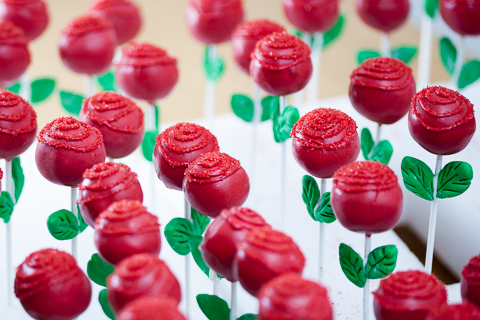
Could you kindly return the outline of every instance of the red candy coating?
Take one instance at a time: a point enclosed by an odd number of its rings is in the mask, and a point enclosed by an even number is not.
[[[76,202],[79,204],[80,212],[83,218],[91,227],[95,227],[95,221],[100,214],[110,206],[114,202],[126,199],[143,202],[143,193],[136,174],[132,172],[128,166],[111,162],[105,163],[101,162],[86,170],[83,174],[83,180],[78,186],[80,193],[79,200]]]
[[[463,301],[468,301],[473,303],[480,307],[480,255],[472,257],[467,265],[463,268],[462,272],[461,283],[461,293]]]
[[[432,311],[425,320],[480,320],[480,309],[473,304],[469,303],[462,303],[464,304],[445,305],[441,308],[437,310],[432,310]]]
[[[112,203],[105,211],[104,210],[96,220],[95,225],[95,245],[100,255],[111,264],[116,265],[125,258],[140,253],[150,253],[158,255],[161,248],[160,227],[157,217],[148,212],[146,208],[139,201],[131,200],[123,200]]]
[[[223,209],[240,206],[245,202],[248,196],[250,188],[249,179],[246,172],[241,166],[239,161],[223,153],[217,152],[210,152],[202,155],[190,164],[185,172],[185,177],[183,181],[183,189],[186,199],[195,210],[202,214],[213,218],[219,215]]]
[[[387,33],[396,29],[406,22],[410,9],[410,5],[409,0],[356,0],[356,9],[362,20],[371,27]]]
[[[285,320],[333,320],[332,307],[326,289],[317,283],[303,279],[300,275],[293,273],[289,273],[275,278],[263,285],[258,295],[259,305],[259,320],[276,320],[280,319]]]
[[[29,103],[16,94],[8,91],[0,91],[0,158],[3,159],[9,160],[18,156],[28,149],[35,139],[37,128],[37,116],[34,110]]]
[[[434,154],[441,155],[450,155],[461,151],[468,145],[476,129],[473,106],[467,98],[455,91],[442,87],[438,86],[425,88],[414,96],[409,113],[408,119],[409,131],[415,141],[428,151]]]
[[[233,269],[234,259],[237,252],[237,244],[244,240],[247,233],[251,230],[269,226],[261,216],[251,209],[239,207],[232,208],[223,210],[219,216],[210,224],[205,233],[204,240],[200,247],[204,259],[208,266],[231,282],[238,280],[233,273]]]
[[[256,47],[252,54],[252,60],[250,66],[250,73],[253,79],[258,86],[271,95],[279,96],[286,95],[297,92],[305,87],[310,79],[312,74],[311,50],[309,46],[302,41],[299,37],[283,32],[276,32],[269,35],[257,42]]]
[[[117,42],[115,31],[111,22],[105,18],[91,15],[86,15],[75,19],[69,23],[65,29],[63,29],[59,42],[59,47],[60,55],[64,64],[71,70],[77,73],[91,75],[100,74],[106,71],[109,67],[113,59]]]
[[[154,296],[159,296],[170,297],[178,304],[181,299],[181,293],[180,286],[177,280],[166,264],[154,254],[138,254],[125,259],[117,265],[114,273],[107,278],[108,300],[114,312],[118,314],[121,309],[130,302],[141,297]]]
[[[282,32],[286,30],[280,25],[274,22],[265,19],[261,20],[254,20],[242,23],[232,32],[232,46],[234,59],[238,67],[244,72],[249,75],[250,73],[250,69],[251,55],[255,48],[257,42],[266,36],[274,32]]]
[[[137,99],[153,102],[166,96],[171,92],[178,80],[177,59],[169,57],[166,51],[158,47],[145,43],[131,43],[122,50],[122,57],[120,61],[116,66],[116,78],[121,89],[130,96]]]
[[[229,40],[234,29],[243,19],[243,9],[242,0],[190,0],[186,11],[187,23],[190,31],[195,38],[200,41],[207,44],[212,44],[221,43]]]
[[[406,271],[404,272],[397,272],[385,279],[381,280],[379,289],[373,292],[374,298],[374,307],[375,315],[377,320],[398,320],[402,319],[417,320],[425,320],[429,312],[439,308],[447,303],[447,294],[445,286],[433,276],[420,271]]]
[[[4,87],[13,81],[18,79],[26,70],[30,62],[30,54],[28,48],[28,38],[26,38],[22,29],[9,22],[0,22],[0,70],[3,70],[0,74],[0,86]]]
[[[324,33],[333,27],[333,25],[337,22],[339,14],[339,0],[283,0],[283,8],[287,18],[294,26],[303,31],[311,33],[318,32]]]
[[[308,113],[299,119],[299,120],[294,126],[290,134],[292,137],[292,149],[294,157],[298,164],[305,170],[317,178],[331,178],[335,172],[339,168],[356,160],[360,151],[360,142],[355,121],[343,112],[333,109],[319,108]]]
[[[334,173],[333,186],[331,194],[331,205],[336,217],[343,226],[351,231],[369,234],[384,232],[393,228],[398,222],[401,216],[403,205],[403,195],[396,175],[388,166],[378,162],[368,161],[359,161],[342,167]]]
[[[48,124],[42,129],[37,137],[38,142],[36,150],[35,159],[37,167],[42,175],[48,180],[53,183],[72,187],[76,187],[82,180],[83,172],[94,165],[105,161],[106,155],[102,136],[99,130],[85,123],[70,117],[64,117],[56,119]]]
[[[107,156],[114,159],[122,158],[130,154],[141,144],[144,134],[144,113],[133,101],[114,92],[101,92],[83,101],[79,119],[96,128],[102,133]]]
[[[26,312],[33,318],[39,320],[49,319],[50,320],[70,320],[76,318],[86,310],[90,302],[92,291],[90,282],[83,272],[77,265],[75,260],[70,254],[53,249],[45,249],[35,252],[27,257],[23,263],[17,268],[15,282],[15,295],[20,301]]]
[[[158,178],[169,188],[182,191],[182,187],[185,171],[189,164],[198,158],[202,154],[210,152],[219,152],[219,147],[216,137],[203,127],[192,123],[179,123],[164,130],[161,134],[156,137],[156,144],[154,148],[153,158],[153,162]]]
[[[141,28],[142,20],[139,9],[135,4],[130,1],[124,0],[98,0],[92,4],[89,10],[92,15],[97,15],[105,18],[111,21],[113,25],[117,38],[118,44],[120,45],[134,38],[140,29]]]
[[[9,21],[23,29],[27,38],[31,41],[37,38],[46,28],[49,22],[49,18],[47,4],[41,0],[0,0],[0,21]]]
[[[354,70],[350,77],[351,81],[349,92],[350,100],[355,109],[362,115],[372,121],[382,124],[391,124],[396,122],[402,118],[408,112],[412,99],[416,92],[416,87],[411,68],[405,65],[405,63],[395,58],[373,58],[363,62],[361,66]]]
[[[305,258],[299,248],[290,237],[269,227],[258,229],[254,229],[247,234],[244,241],[238,244],[237,248],[237,252],[234,264],[234,274],[244,289],[252,295],[256,297],[263,284],[283,274],[291,272],[301,274],[305,265]]]
[[[187,320],[178,310],[177,303],[173,299],[164,297],[150,296],[152,297],[144,297],[133,301],[125,306],[115,319],[119,320]]]
[[[469,35],[473,36],[480,35],[480,19],[478,18],[480,15],[480,0],[440,0],[440,12],[443,19],[453,30],[463,36],[465,35]]]

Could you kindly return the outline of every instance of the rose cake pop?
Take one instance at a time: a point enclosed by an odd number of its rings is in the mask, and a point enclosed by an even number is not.
[[[443,19],[451,29],[463,36],[475,36],[480,34],[480,21],[478,18],[480,14],[480,0],[440,0],[440,12]]]
[[[73,188],[77,186],[82,180],[83,174],[86,170],[94,165],[105,161],[106,154],[102,136],[99,130],[85,123],[70,117],[63,117],[56,119],[48,124],[42,129],[37,137],[38,142],[35,155],[35,159],[37,167],[44,178],[55,184],[69,186]]]
[[[131,1],[123,0],[98,0],[91,5],[89,10],[90,14],[105,18],[111,21],[115,30],[117,40],[119,45],[126,43],[135,37],[140,29],[142,24],[142,20],[139,8]]]
[[[308,320],[312,319],[321,320],[333,320],[333,316],[332,307],[326,289],[317,283],[303,279],[300,275],[293,273],[289,273],[277,277],[263,285],[258,295],[259,305],[259,320],[276,320],[280,319],[287,320]]]
[[[389,58],[382,57],[365,60],[358,68],[354,70],[350,77],[351,81],[349,91],[350,100],[357,112],[372,121],[382,124],[392,124],[396,122],[406,115],[409,109],[412,99],[416,92],[416,87],[411,68],[406,66],[404,62],[394,58]]]
[[[122,158],[132,153],[141,143],[143,139],[144,129],[144,113],[133,101],[114,92],[101,92],[85,100],[82,107],[79,118],[86,123],[98,129],[102,133],[107,157],[114,159]]]
[[[152,296],[139,298],[126,305],[121,311],[116,318],[118,320],[187,320],[178,310],[178,304],[171,298]]]
[[[358,13],[363,21],[372,28],[388,33],[398,28],[406,22],[410,9],[410,5],[409,0],[355,0],[356,8]]]
[[[210,152],[202,155],[194,161],[190,163],[185,172],[185,177],[183,181],[183,189],[186,199],[195,210],[204,215],[214,218],[218,216],[223,209],[240,206],[246,201],[249,193],[250,187],[248,175],[237,160],[224,153],[216,152]]]
[[[70,320],[76,318],[86,310],[89,305],[91,298],[92,290],[90,282],[86,276],[77,265],[75,260],[70,254],[54,249],[44,249],[33,253],[27,257],[23,263],[17,268],[15,282],[15,295],[20,301],[26,312],[33,318],[39,320]]]
[[[375,315],[377,320],[397,320],[401,319],[418,320],[425,320],[430,311],[438,309],[447,303],[447,294],[445,286],[433,276],[420,271],[405,271],[393,273],[389,278],[381,280],[379,288],[373,292],[374,298],[374,307]]]
[[[461,276],[461,293],[463,301],[468,301],[473,303],[480,307],[480,255],[472,257],[467,265],[463,268]]]
[[[168,297],[174,300],[177,306],[181,299],[181,295],[180,286],[177,280],[166,264],[154,254],[136,254],[125,259],[117,265],[113,274],[107,278],[108,300],[113,310],[116,314],[130,302],[142,297],[153,296],[157,296]]]
[[[0,22],[0,87],[4,87],[13,81],[18,79],[26,70],[30,62],[30,55],[28,47],[28,38],[25,37],[24,32],[21,28],[14,25],[13,23],[7,21],[5,22]]]
[[[480,320],[480,309],[472,303],[462,303],[464,304],[445,305],[438,310],[434,310],[427,316],[426,320]]]
[[[252,295],[256,297],[262,285],[269,281],[285,273],[296,273],[301,274],[305,265],[305,257],[293,240],[288,236],[281,232],[271,229],[271,227],[265,227],[260,229],[254,229],[248,233],[243,241],[238,244],[234,265],[234,275],[239,281],[243,288]]]
[[[8,21],[23,29],[27,38],[32,41],[42,34],[46,28],[49,22],[49,17],[47,5],[44,1],[40,0],[0,0],[0,21]]]
[[[339,14],[339,0],[283,0],[283,8],[287,18],[294,26],[303,31],[311,33],[318,32],[323,33],[329,30],[337,22]]]

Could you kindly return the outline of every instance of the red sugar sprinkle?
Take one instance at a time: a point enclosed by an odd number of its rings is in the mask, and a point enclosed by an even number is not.
[[[163,49],[147,43],[142,43],[132,42],[121,51],[124,57],[117,65],[138,66],[163,65],[167,65],[176,64],[177,60],[174,58],[168,56],[167,51]]]
[[[378,191],[391,189],[398,184],[398,179],[394,172],[386,165],[379,162],[371,161],[357,161],[342,167],[335,172],[333,180],[334,187],[348,192],[371,191]]]
[[[283,32],[286,30],[282,26],[274,22],[264,19],[260,19],[262,20],[257,20],[249,21],[242,23],[236,28],[232,34],[233,38],[260,39],[274,32]]]
[[[404,62],[394,58],[379,57],[366,60],[361,65],[361,66],[354,70],[350,77],[351,80],[355,85],[389,91],[396,91],[405,88],[410,82],[413,76],[411,67],[406,66]]]
[[[85,15],[75,19],[68,24],[67,27],[62,30],[62,34],[74,36],[78,37],[91,32],[98,31],[102,31],[113,27],[113,25],[108,19],[96,16],[90,15]]]
[[[16,26],[12,23],[8,21],[0,22],[0,44],[5,45],[27,45],[28,39],[24,36],[24,32],[21,28]]]
[[[221,181],[232,175],[241,168],[240,162],[237,160],[224,153],[216,152],[212,152],[204,154],[191,163],[190,163],[185,172],[185,175],[189,182],[195,182],[200,184],[211,183]]]

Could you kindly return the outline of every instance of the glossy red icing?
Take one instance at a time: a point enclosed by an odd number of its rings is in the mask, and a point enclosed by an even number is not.
[[[238,244],[234,265],[234,274],[244,289],[252,295],[256,297],[263,284],[283,274],[291,272],[301,274],[305,265],[305,258],[299,248],[290,237],[281,232],[271,229],[271,226],[258,229],[254,229],[248,233],[243,241]]]
[[[300,275],[293,273],[289,273],[275,278],[263,285],[258,295],[259,305],[259,320],[276,320],[280,319],[285,320],[333,320],[332,306],[328,297],[327,291],[324,287],[317,283],[303,279]]]
[[[403,272],[397,272],[385,279],[381,280],[379,289],[373,292],[374,298],[374,307],[375,315],[377,320],[398,320],[402,319],[417,320],[425,320],[430,311],[438,309],[447,303],[447,294],[445,286],[433,276],[420,271],[405,271]]]
[[[0,21],[9,21],[23,29],[27,38],[31,41],[37,38],[46,28],[49,21],[48,8],[46,3],[41,0],[0,0]]]
[[[106,157],[105,149],[102,136],[99,130],[85,123],[70,117],[64,117],[56,119],[48,124],[42,129],[37,137],[38,142],[36,150],[35,159],[37,167],[42,175],[48,180],[53,183],[72,187],[76,187],[82,180],[82,176],[85,170],[98,163],[104,162]]]
[[[172,91],[178,79],[178,72],[176,59],[169,56],[166,51],[158,47],[145,43],[129,43],[122,51],[122,57],[120,61],[116,66],[116,79],[121,89],[125,91],[128,95],[134,98],[153,102],[166,96]]]
[[[75,318],[84,312],[89,305],[92,292],[91,283],[82,271],[77,265],[75,259],[67,253],[53,249],[43,249],[32,254],[17,268],[15,282],[15,295],[20,301],[24,309],[33,318],[39,320],[47,319],[56,320],[70,320]]]
[[[439,155],[447,155],[456,153],[462,150],[468,145],[476,129],[473,106],[467,98],[455,91],[439,86],[434,87],[427,87],[415,95],[411,105],[408,118],[409,130],[414,140],[429,152]]]
[[[410,9],[410,5],[409,0],[356,0],[356,9],[362,20],[371,27],[384,32],[390,32],[398,28],[406,22]]]
[[[280,25],[274,22],[264,19],[260,20],[253,20],[242,23],[232,32],[232,46],[234,59],[238,67],[247,74],[250,75],[250,69],[251,55],[255,48],[257,42],[266,36],[274,32],[282,32],[286,30]]]
[[[91,227],[95,227],[95,221],[99,215],[113,203],[125,199],[143,201],[143,193],[136,174],[132,172],[128,166],[110,162],[106,163],[99,163],[88,169],[83,174],[83,180],[78,186],[80,193],[78,203],[82,217]]]
[[[122,158],[132,153],[141,144],[144,134],[144,113],[133,101],[114,92],[101,92],[83,101],[79,119],[96,128],[102,133],[107,157],[115,159]]]
[[[412,99],[416,92],[416,87],[411,68],[405,65],[405,63],[395,58],[382,58],[375,58],[364,61],[361,66],[354,70],[350,77],[351,81],[349,91],[350,100],[355,109],[361,114],[370,120],[382,124],[391,124],[396,122],[406,115],[409,109]]]
[[[89,10],[91,14],[101,16],[110,20],[113,24],[119,45],[127,42],[135,37],[140,29],[142,24],[142,19],[139,8],[131,1],[123,0],[98,0],[92,4]]]
[[[9,160],[18,156],[27,150],[33,142],[35,138],[37,129],[37,116],[34,110],[29,103],[16,94],[8,91],[0,91],[0,158],[3,159]]]
[[[187,320],[178,310],[177,303],[173,300],[169,298],[152,296],[153,297],[146,297],[135,300],[123,308],[116,318],[118,320]]]
[[[369,234],[384,232],[393,228],[398,222],[401,216],[403,205],[403,195],[396,174],[386,165],[372,161],[358,161],[342,167],[334,173],[333,188],[331,194],[331,205],[336,217],[343,226],[351,231]]]
[[[26,38],[22,29],[14,25],[13,23],[7,21],[5,22],[0,22],[0,70],[3,70],[0,74],[0,86],[5,87],[13,81],[18,79],[26,70],[30,62],[30,54],[28,48],[28,38]]]
[[[247,233],[251,230],[269,226],[261,216],[251,209],[239,207],[232,208],[223,210],[219,216],[210,224],[205,233],[204,240],[200,247],[204,259],[208,266],[231,282],[238,280],[233,273],[233,269],[234,259],[237,252],[236,245],[244,240]]]
[[[185,172],[185,177],[183,181],[183,189],[186,199],[194,209],[200,213],[210,217],[217,217],[223,209],[243,205],[248,196],[250,187],[249,180],[246,172],[241,166],[239,161],[223,153],[217,152],[210,152],[202,155],[194,161],[190,163]]]
[[[113,59],[117,42],[115,31],[111,22],[105,18],[91,15],[85,15],[70,22],[62,32],[59,42],[59,49],[61,58],[66,67],[75,72],[90,75],[100,74],[106,71],[109,67]]]
[[[166,264],[154,254],[138,254],[125,259],[117,265],[114,273],[107,278],[108,300],[114,312],[118,314],[121,309],[130,302],[142,297],[153,296],[171,297],[177,305],[181,299],[181,293],[180,286],[177,280]]]
[[[426,320],[480,320],[480,309],[473,304],[469,303],[462,303],[464,304],[445,305],[441,308],[437,310],[433,310],[428,316]]]
[[[310,33],[319,32],[323,33],[332,28],[337,21],[339,16],[339,0],[283,0],[283,8],[287,18],[296,28]]]
[[[454,31],[462,35],[469,35],[473,36],[480,35],[480,21],[478,18],[480,14],[480,0],[440,0],[440,12],[443,19]]]
[[[277,96],[287,95],[298,91],[304,88],[310,79],[312,72],[312,63],[310,58],[311,52],[310,47],[302,41],[299,37],[283,32],[275,32],[258,41],[251,57],[250,73],[255,83],[268,93]]]
[[[355,121],[346,114],[335,109],[319,108],[307,113],[295,124],[290,134],[292,137],[292,149],[294,157],[298,164],[305,170],[314,176],[320,178],[331,178],[337,169],[356,160],[360,151],[360,142]]]
[[[480,307],[480,255],[472,257],[467,265],[463,268],[462,272],[461,283],[461,293],[463,301],[468,301],[473,303]]]

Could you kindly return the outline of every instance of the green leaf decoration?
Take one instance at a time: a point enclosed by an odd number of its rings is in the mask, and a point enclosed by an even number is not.
[[[480,61],[476,60],[472,60],[472,61],[467,62],[462,68],[458,81],[458,86],[461,90],[473,83],[477,81],[480,77]]]
[[[72,212],[68,210],[63,209],[55,212],[51,214],[47,220],[47,226],[50,233],[55,239],[60,240],[69,240],[74,238],[78,235],[79,231],[78,220]]]
[[[453,75],[455,68],[457,56],[457,50],[455,46],[449,38],[445,37],[442,37],[439,42],[440,46],[440,54],[442,62],[444,66],[450,75]]]
[[[87,274],[90,279],[95,283],[101,286],[106,287],[106,281],[108,276],[114,272],[114,266],[105,261],[97,253],[92,255],[90,260],[88,261],[87,268]]]
[[[372,49],[373,50],[362,50],[358,52],[357,57],[357,61],[359,65],[363,63],[364,61],[372,58],[381,57],[381,53],[377,51]]]
[[[302,183],[303,189],[302,194],[302,198],[307,208],[309,214],[313,220],[317,221],[315,214],[315,208],[317,204],[320,197],[320,191],[317,183],[314,178],[308,175],[304,175],[302,179]]]
[[[339,249],[340,263],[342,270],[346,276],[352,283],[361,288],[365,287],[366,280],[363,267],[363,260],[358,253],[354,251],[351,247],[341,242]]]
[[[245,314],[240,317],[236,319],[238,320],[254,320],[256,319],[258,315],[254,314]]]
[[[368,279],[380,279],[386,277],[393,272],[396,266],[398,251],[396,245],[387,245],[375,249],[369,253],[367,262],[365,266],[365,274]]]
[[[61,103],[64,109],[68,112],[73,115],[78,116],[81,110],[82,105],[84,97],[81,95],[69,92],[64,91],[60,91],[60,97]]]
[[[223,74],[225,64],[223,59],[219,57],[216,58],[212,60],[208,57],[210,56],[209,52],[210,50],[208,46],[207,45],[205,52],[204,69],[206,76],[208,80],[214,82],[218,82]]]
[[[161,113],[160,108],[158,105],[155,105],[155,121],[157,133],[160,132]]]
[[[393,148],[389,141],[385,140],[382,140],[376,145],[370,158],[370,160],[375,161],[388,165],[393,153]]]
[[[207,217],[197,212],[195,209],[191,208],[191,215],[193,223],[193,229],[194,235],[201,236],[202,236],[206,229],[210,223],[211,220]]]
[[[468,163],[459,161],[455,161],[449,163],[440,171],[438,179],[437,191],[436,196],[441,199],[452,198],[458,196],[462,194],[470,187],[471,181],[473,177],[473,171],[472,166]]]
[[[174,218],[166,225],[164,233],[167,241],[173,250],[177,253],[181,255],[186,255],[191,252],[189,242],[190,238],[194,235],[194,228],[191,222],[184,218]]]
[[[15,195],[15,199],[17,203],[23,190],[25,179],[19,156],[11,160],[12,162],[12,176],[14,183]]]
[[[273,122],[273,126],[274,138],[277,143],[283,142],[290,138],[290,133],[294,125],[299,119],[300,117],[298,109],[288,105],[280,116],[278,111],[272,116]]]
[[[107,317],[113,320],[115,319],[115,316],[108,302],[107,297],[107,289],[103,289],[99,294],[99,302],[102,308],[102,309]]]
[[[157,132],[153,131],[146,131],[141,145],[142,149],[143,156],[144,156],[146,160],[152,162],[154,148],[156,143],[155,139],[157,135]]]
[[[12,199],[9,193],[5,191],[1,191],[0,202],[0,219],[3,219],[4,223],[8,223],[10,219],[14,209],[14,204]]]
[[[369,160],[370,158],[370,154],[374,146],[374,141],[370,131],[368,128],[363,128],[361,132],[361,149],[365,160]]]
[[[439,0],[426,0],[425,5],[425,11],[430,18],[433,19],[435,16],[438,8],[439,2]]]
[[[117,86],[115,81],[115,77],[114,73],[111,70],[102,75],[96,76],[95,77],[96,81],[102,91],[118,91]]]
[[[231,100],[231,106],[234,113],[236,115],[243,120],[247,122],[252,122],[254,115],[254,104],[252,100],[247,96],[239,94],[233,94]]]
[[[54,79],[44,78],[40,79],[38,79],[34,80],[31,84],[31,102],[33,103],[37,103],[41,102],[45,100],[51,95],[55,88],[56,83]]]
[[[315,212],[315,220],[320,222],[321,223],[325,223],[329,224],[335,222],[336,220],[332,207],[331,208],[330,197],[331,193],[330,192],[326,192],[322,195],[322,199],[320,204],[317,208]]]
[[[262,109],[262,116],[261,121],[265,121],[271,119],[272,114],[272,109],[276,108],[278,106],[279,109],[279,97],[275,96],[267,96],[261,100]]]
[[[199,249],[199,246],[203,240],[203,237],[199,236],[193,236],[190,238],[189,245],[190,249],[192,253],[192,256],[195,262],[200,269],[209,277],[210,268],[207,266]]]
[[[434,175],[432,171],[425,163],[418,159],[409,156],[403,158],[401,166],[402,175],[404,184],[407,189],[419,197],[429,201],[433,201],[433,179]]]
[[[342,32],[343,31],[346,19],[344,15],[340,15],[336,23],[331,29],[324,33],[323,40],[323,50],[324,50],[337,39],[338,39]]]
[[[77,209],[79,224],[79,230],[81,234],[89,225],[85,222],[85,221],[83,217],[80,212],[79,207],[77,204]]]
[[[410,46],[406,45],[408,46],[402,46],[396,47],[392,49],[391,56],[398,59],[402,61],[406,64],[410,63],[417,53],[418,49],[416,46]]]
[[[215,295],[199,294],[196,298],[198,304],[200,308],[206,317],[210,320],[230,320],[230,310],[227,303],[222,299]]]
[[[18,83],[15,83],[11,86],[4,89],[14,93],[19,94],[21,88],[21,84],[17,82]]]

